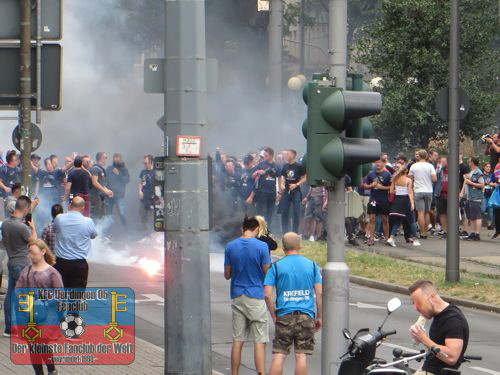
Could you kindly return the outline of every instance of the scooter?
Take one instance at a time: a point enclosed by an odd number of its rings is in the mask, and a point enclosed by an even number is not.
[[[394,298],[387,302],[387,315],[382,323],[375,332],[371,332],[369,328],[361,329],[352,337],[348,329],[343,330],[344,337],[349,341],[348,351],[341,357],[342,361],[339,370],[338,375],[365,375],[369,374],[386,375],[407,374],[404,370],[396,368],[384,368],[382,372],[374,367],[372,370],[367,369],[371,366],[383,365],[387,363],[386,361],[375,357],[377,348],[387,336],[396,334],[396,330],[386,331],[382,329],[389,316],[395,311],[401,307],[402,303],[398,298]]]
[[[395,348],[393,351],[394,361],[380,366],[377,368],[382,368],[387,367],[394,366],[405,370],[405,374],[411,375],[415,371],[409,367],[409,362],[414,360],[419,362],[423,359],[429,356],[436,355],[440,352],[439,348],[433,347],[427,351],[421,350],[420,353],[410,352],[403,352],[403,350],[399,348]],[[441,375],[460,375],[462,371],[455,369],[445,368],[441,370]],[[473,360],[482,360],[482,356],[468,355],[464,355],[462,363],[466,362],[470,362]]]

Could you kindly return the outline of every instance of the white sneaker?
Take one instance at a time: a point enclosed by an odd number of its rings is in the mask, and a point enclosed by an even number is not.
[[[413,242],[413,246],[421,246],[421,243],[417,240],[419,239],[414,239]]]
[[[315,240],[314,236],[311,235],[309,239],[309,241],[314,242],[315,242]]]
[[[395,240],[391,238],[390,237],[387,241],[387,245],[388,244],[392,247],[396,247]]]
[[[11,334],[4,332],[1,334],[5,337],[11,337]]]

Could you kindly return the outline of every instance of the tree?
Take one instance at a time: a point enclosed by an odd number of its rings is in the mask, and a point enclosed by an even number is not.
[[[356,44],[354,55],[356,61],[366,65],[371,73],[382,78],[379,89],[383,95],[383,111],[375,121],[375,129],[385,145],[393,145],[394,151],[411,147],[427,147],[431,139],[447,139],[447,123],[438,118],[434,108],[435,99],[440,89],[448,85],[449,73],[449,61],[450,1],[440,0],[383,0],[378,20],[363,29],[363,34]],[[500,67],[499,50],[492,47],[498,32],[498,0],[460,0],[460,85],[469,95],[471,102],[471,108],[467,118],[461,123],[461,136],[475,137],[485,128],[492,124],[495,110],[499,103],[498,79]]]

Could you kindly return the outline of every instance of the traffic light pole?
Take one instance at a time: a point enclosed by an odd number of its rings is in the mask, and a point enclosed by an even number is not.
[[[271,112],[273,114],[272,121],[275,121],[281,118],[282,110],[282,44],[283,30],[282,32],[283,6],[281,0],[270,0],[270,7],[269,34],[269,80]]]
[[[345,190],[344,177],[335,181],[333,187],[328,187],[328,206],[327,229],[328,233],[327,246],[327,262],[323,269],[323,293],[324,297],[323,308],[322,353],[322,375],[332,375],[337,374],[340,363],[340,357],[345,351],[347,345],[342,333],[343,328],[349,328],[349,270],[345,262],[345,245],[344,241],[345,215]],[[330,74],[335,80],[337,87],[346,89],[347,47],[347,0],[330,0],[329,7],[329,28]]]
[[[21,16],[20,61],[20,106],[19,110],[20,130],[20,137],[22,172],[22,186],[24,190],[24,194],[28,195],[31,190],[31,148],[32,144],[31,135],[31,43],[31,0],[20,0]]]
[[[178,150],[178,136],[182,134],[184,139],[200,137],[203,145],[206,122],[206,97],[207,89],[205,40],[205,2],[201,0],[165,0],[165,68],[164,72],[165,150],[164,183],[165,207],[164,211],[165,233],[165,317],[165,374],[178,375],[196,374],[205,375],[212,374],[211,361],[210,276],[209,270],[208,225],[208,163],[206,159],[184,157]]]
[[[459,268],[460,255],[459,232],[459,166],[459,124],[460,120],[459,109],[459,6],[459,0],[450,0],[450,7],[451,20],[450,27],[450,72],[449,95],[449,119],[448,132],[449,142],[448,181],[448,205],[447,209],[448,227],[446,253],[446,269],[445,276],[447,282],[458,282],[460,277]]]

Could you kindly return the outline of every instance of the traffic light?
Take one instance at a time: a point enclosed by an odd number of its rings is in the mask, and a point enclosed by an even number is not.
[[[352,120],[350,125],[346,130],[346,137],[359,138],[367,139],[372,137],[374,133],[373,126],[371,122],[367,117]],[[368,174],[372,167],[371,163],[359,165],[352,168],[347,173],[351,178],[351,182],[353,186],[358,186],[361,184],[363,177]],[[368,84],[362,80],[362,74],[355,73],[348,74],[349,79],[347,85],[348,89],[355,91],[359,91],[372,92],[372,90]]]
[[[378,114],[381,109],[381,95],[378,93],[362,91],[347,91],[334,86],[332,80],[325,74],[315,74],[312,81],[304,89],[304,100],[308,106],[307,118],[303,126],[303,132],[306,136],[307,140],[306,166],[308,183],[312,186],[322,185],[326,182],[333,182],[335,178],[341,178],[347,173],[368,162],[376,160],[381,152],[380,142],[375,139],[365,139],[368,135],[363,132],[363,117]],[[353,120],[361,120],[353,126]]]

